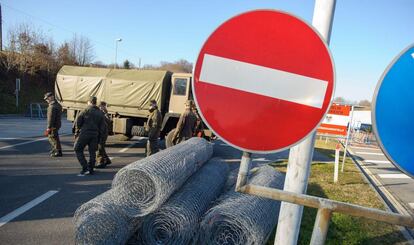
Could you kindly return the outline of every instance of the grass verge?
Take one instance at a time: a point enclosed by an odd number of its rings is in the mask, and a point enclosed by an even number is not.
[[[354,164],[350,158],[346,158],[344,172],[339,172],[339,181],[335,184],[333,180],[334,164],[328,163],[313,162],[311,168],[311,173],[308,186],[307,194],[320,197],[361,205],[367,207],[375,208],[385,210],[385,206],[378,195],[365,180],[359,170]],[[334,213],[331,219],[326,244],[403,244],[405,241],[397,226],[371,220],[338,213]],[[305,207],[304,210],[298,244],[309,244],[315,220],[317,209],[309,208]],[[334,160],[336,142],[330,141],[326,142],[317,139],[314,149],[330,157]],[[280,171],[286,172],[287,162],[279,162],[272,165]],[[267,244],[274,244],[274,234],[273,234]],[[342,163],[342,157],[339,162]]]

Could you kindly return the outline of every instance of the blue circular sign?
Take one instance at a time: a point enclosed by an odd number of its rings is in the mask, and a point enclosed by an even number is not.
[[[373,98],[372,119],[374,132],[381,148],[388,159],[399,169],[414,178],[414,44],[413,44],[400,53],[391,63],[386,69],[378,83]]]

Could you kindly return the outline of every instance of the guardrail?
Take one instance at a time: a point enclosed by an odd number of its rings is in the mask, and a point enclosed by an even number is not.
[[[30,118],[33,119],[43,119],[47,117],[47,104],[43,103],[31,103],[29,108],[30,112]]]

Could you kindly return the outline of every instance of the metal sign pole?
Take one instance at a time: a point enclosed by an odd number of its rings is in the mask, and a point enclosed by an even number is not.
[[[348,141],[349,143],[350,132],[352,125],[353,115],[354,109],[354,105],[352,105],[351,109],[351,113],[348,129],[345,145],[344,149],[343,162],[342,160],[341,172],[345,171],[344,170],[344,166],[347,152]]]
[[[15,91],[16,99],[16,109],[18,110],[19,99],[20,83],[20,79],[18,78],[16,78],[16,87]]]
[[[302,193],[306,192],[307,185],[310,172],[310,166],[313,155],[314,143],[316,135],[315,131],[306,139],[296,146],[292,147],[290,150],[288,166],[284,189],[284,190],[298,193]],[[298,205],[282,202],[274,244],[287,245],[295,245],[297,242],[300,226],[303,207]],[[319,32],[329,45],[332,24],[334,15],[336,0],[315,0],[314,14],[312,24]]]
[[[312,135],[307,138],[298,145],[290,148],[289,159],[285,181],[284,190],[287,191],[297,193],[306,193],[308,180],[310,172],[310,165],[313,155],[313,150],[316,133],[312,133]],[[297,240],[299,233],[303,208],[302,206],[285,202],[282,201],[280,210],[275,240],[275,245],[280,244],[297,244]]]

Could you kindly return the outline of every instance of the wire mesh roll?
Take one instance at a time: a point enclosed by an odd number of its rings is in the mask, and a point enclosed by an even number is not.
[[[128,217],[123,211],[122,206],[119,206],[114,203],[114,196],[116,196],[118,190],[112,189],[98,196],[79,207],[76,211],[73,220],[75,228],[75,238],[76,244],[100,245],[101,244],[124,244],[141,223],[139,218]]]
[[[271,200],[256,196],[240,193],[230,190],[221,196],[218,204],[210,209],[205,215],[201,223],[196,244],[264,244],[277,223],[280,205],[280,201]],[[282,189],[284,181],[284,175],[278,172],[269,166],[264,166],[257,169],[257,170],[250,179],[249,183],[257,185]]]
[[[119,189],[119,195],[116,196],[116,202],[125,207],[129,216],[143,216],[148,214],[161,206],[170,196],[175,191],[180,188],[185,181],[211,157],[213,152],[213,148],[211,144],[202,138],[192,138],[184,142],[126,166],[117,173],[113,181],[112,186]]]
[[[209,207],[212,201],[216,199],[221,193],[227,178],[229,167],[222,159],[214,158],[209,161],[195,174],[185,183],[183,187],[179,190],[164,204],[154,213],[146,217],[142,226],[141,235],[141,244],[188,244],[198,230],[200,220],[202,216]]]

